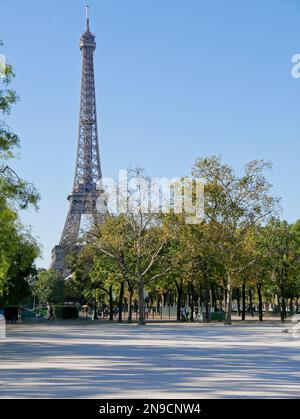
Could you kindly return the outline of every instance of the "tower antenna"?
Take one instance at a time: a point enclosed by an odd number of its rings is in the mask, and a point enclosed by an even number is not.
[[[86,7],[86,28],[89,29],[89,23],[90,7],[88,4]]]

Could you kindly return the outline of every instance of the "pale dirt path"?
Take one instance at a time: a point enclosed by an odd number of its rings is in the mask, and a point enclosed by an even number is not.
[[[116,325],[69,322],[62,324],[28,324],[9,326],[6,340],[0,340],[0,398],[111,398],[115,397],[134,398],[217,398],[240,397],[300,397],[300,342],[282,331],[282,325],[251,325],[227,327],[220,325],[205,326],[190,324],[168,324],[139,327],[135,325]]]

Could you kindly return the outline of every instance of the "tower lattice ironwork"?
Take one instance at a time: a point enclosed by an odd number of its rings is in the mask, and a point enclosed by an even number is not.
[[[60,242],[52,251],[52,257],[51,268],[62,272],[65,270],[64,265],[64,259],[72,250],[77,245],[82,217],[84,215],[91,215],[95,209],[97,199],[101,193],[97,188],[99,181],[102,177],[100,159],[98,139],[96,106],[94,68],[94,52],[96,48],[95,36],[90,32],[89,13],[89,9],[87,6],[86,23],[86,29],[80,39],[80,48],[82,56],[82,71],[79,126],[76,166],[73,187],[72,191],[68,197],[69,203],[69,209]]]

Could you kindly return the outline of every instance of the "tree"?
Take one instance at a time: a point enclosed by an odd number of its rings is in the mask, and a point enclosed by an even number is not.
[[[272,219],[262,231],[260,241],[260,248],[263,253],[264,251],[265,263],[267,264],[270,278],[274,285],[279,295],[281,321],[284,322],[286,318],[286,299],[288,295],[288,290],[295,286],[292,282],[293,278],[299,275],[298,265],[299,263],[300,233],[297,223],[294,227],[290,225],[285,221],[281,221],[277,219]]]
[[[118,319],[120,323],[123,318],[123,314],[125,287],[125,280],[114,260],[98,249],[94,236],[92,241],[81,248],[80,252],[71,256],[68,261],[68,265],[72,274],[66,282],[65,287],[66,295],[71,299],[79,300],[87,302],[97,307],[100,298],[102,302],[108,300],[110,321],[114,319],[114,308],[116,301],[115,295],[118,294]],[[129,321],[131,321],[131,309],[129,315]],[[128,279],[129,286],[132,282]]]
[[[244,174],[240,177],[235,174],[232,168],[222,162],[220,158],[214,156],[197,160],[193,168],[193,176],[206,179],[205,192],[205,217],[210,227],[220,263],[224,266],[227,296],[226,297],[226,324],[231,324],[232,289],[238,275],[244,268],[239,262],[239,256],[249,229],[267,220],[273,213],[278,201],[270,195],[271,186],[265,179],[264,172],[271,167],[270,163],[262,160],[252,161],[246,165]]]
[[[11,260],[8,263],[4,278],[2,278],[0,290],[0,301],[5,305],[16,305],[22,303],[30,296],[31,292],[29,282],[29,278],[36,273],[36,269],[33,263],[36,258],[39,254],[39,250],[35,241],[26,233],[19,234],[15,234],[14,241],[9,243],[13,251],[10,255]]]
[[[34,260],[39,254],[36,242],[33,240],[28,232],[24,232],[24,228],[20,223],[18,218],[17,207],[25,209],[30,205],[36,206],[39,198],[38,194],[32,185],[22,180],[8,164],[9,160],[14,156],[14,151],[19,145],[19,139],[17,135],[11,131],[4,119],[0,119],[0,296],[3,301],[14,301],[18,302],[18,298],[22,299],[28,291],[26,278],[34,268],[33,264]],[[0,79],[0,113],[3,117],[10,113],[12,106],[18,99],[16,92],[10,87],[14,74],[11,66],[7,65],[5,69],[5,77]]]
[[[138,293],[139,319],[138,324],[145,325],[145,299],[144,292],[146,283],[150,283],[156,279],[164,275],[169,268],[163,269],[158,273],[153,271],[157,264],[161,262],[163,250],[167,243],[168,239],[167,232],[159,218],[146,210],[141,189],[141,182],[147,182],[148,180],[141,169],[128,171],[129,177],[136,181],[135,186],[131,189],[128,188],[126,197],[127,207],[127,213],[116,215],[107,213],[104,220],[95,215],[93,228],[89,234],[89,238],[97,251],[109,257],[115,263],[115,271],[120,273],[123,280],[130,288],[130,301],[135,287]],[[129,303],[129,310],[131,310],[131,300]]]
[[[114,271],[119,273],[121,278],[129,286],[129,321],[131,317],[132,294],[136,286],[139,298],[139,324],[145,324],[145,302],[144,294],[145,284],[150,283],[155,279],[163,275],[167,270],[167,268],[159,273],[153,273],[155,264],[159,262],[159,257],[167,240],[162,230],[150,225],[150,221],[148,217],[137,217],[133,215],[127,214],[116,217],[114,216],[108,216],[104,223],[96,224],[92,232],[94,249],[106,256],[114,263]]]
[[[35,293],[38,299],[40,304],[52,303],[56,304],[64,302],[64,281],[61,275],[57,272],[53,270],[43,271],[45,270],[39,272],[37,281],[35,285]]]
[[[14,133],[12,131],[5,121],[0,119],[0,195],[5,199],[13,203],[16,203],[23,209],[27,208],[30,204],[36,205],[39,199],[39,195],[33,186],[29,183],[21,179],[9,165],[8,162],[14,155],[15,149],[19,147],[20,143],[19,137]],[[16,92],[10,87],[12,81],[15,75],[11,66],[6,64],[5,73],[5,77],[0,78],[0,114],[5,115],[10,114],[12,107],[18,99]]]

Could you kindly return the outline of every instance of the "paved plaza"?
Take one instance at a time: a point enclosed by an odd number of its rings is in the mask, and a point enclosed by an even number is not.
[[[300,397],[300,342],[287,333],[282,333],[282,325],[262,325],[256,324],[225,326],[218,324],[207,326],[199,324],[153,324],[145,326],[79,322],[60,323],[39,323],[15,325],[8,325],[7,340],[0,340],[0,398],[8,398],[184,398],[281,397]]]

